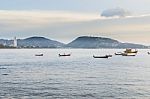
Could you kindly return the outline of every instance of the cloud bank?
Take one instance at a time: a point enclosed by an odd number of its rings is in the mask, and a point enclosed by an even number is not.
[[[1,32],[4,31],[9,31],[24,30],[31,29],[40,28],[48,26],[58,26],[62,24],[66,24],[78,22],[82,22],[87,21],[94,20],[99,18],[99,16],[91,14],[85,13],[86,14],[81,13],[77,13],[61,11],[17,11],[11,10],[13,11],[7,10],[0,10],[0,22]]]
[[[116,8],[112,9],[108,9],[103,11],[101,15],[101,16],[108,17],[113,17],[117,16],[118,17],[123,17],[131,15],[130,14],[130,12],[121,8]]]

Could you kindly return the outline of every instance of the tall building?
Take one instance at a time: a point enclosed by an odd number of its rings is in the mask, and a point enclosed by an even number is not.
[[[17,39],[18,38],[14,37],[14,47],[17,47]]]

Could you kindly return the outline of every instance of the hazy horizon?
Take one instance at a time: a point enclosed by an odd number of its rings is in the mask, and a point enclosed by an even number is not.
[[[15,36],[18,38],[24,38],[34,36],[43,36],[52,39],[60,41],[64,43],[67,43],[80,36],[95,36],[112,38],[122,42],[128,42],[142,44],[146,45],[150,45],[150,38],[149,40],[150,34],[150,1],[144,0],[140,1],[134,0],[122,0],[124,1],[116,0],[105,1],[103,0],[74,0],[70,1],[66,0],[54,0],[56,1],[48,0],[37,0],[39,1],[31,0],[14,0],[12,1],[6,0],[1,2],[0,7],[0,38],[6,38],[10,39]]]

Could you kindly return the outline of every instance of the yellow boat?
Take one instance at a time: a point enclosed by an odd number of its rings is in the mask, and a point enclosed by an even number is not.
[[[123,52],[126,53],[137,53],[138,52],[135,48],[134,50],[132,49],[127,49]]]

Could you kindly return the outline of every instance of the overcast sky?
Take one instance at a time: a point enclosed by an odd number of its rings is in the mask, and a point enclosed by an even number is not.
[[[150,45],[150,7],[150,0],[0,0],[0,38],[13,38],[15,35],[19,38],[23,38],[33,36],[44,36],[51,39],[55,39],[66,43],[75,38],[79,36],[85,35],[94,36],[103,36],[113,38],[121,41],[126,42],[140,43]]]

